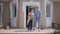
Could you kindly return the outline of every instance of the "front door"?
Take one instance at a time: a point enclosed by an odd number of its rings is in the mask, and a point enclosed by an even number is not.
[[[52,15],[53,7],[52,9],[53,5],[51,2],[47,2],[46,5],[46,27],[52,27]]]

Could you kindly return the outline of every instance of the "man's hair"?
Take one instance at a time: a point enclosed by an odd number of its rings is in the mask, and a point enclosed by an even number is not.
[[[35,7],[38,8],[40,7]]]

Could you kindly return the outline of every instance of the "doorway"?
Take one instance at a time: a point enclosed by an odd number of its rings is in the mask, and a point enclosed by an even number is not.
[[[27,23],[26,19],[27,21],[27,16],[25,16],[29,13],[27,12],[25,12],[29,10],[29,8],[28,10],[29,6],[34,6],[39,7],[39,11],[40,9],[40,2],[23,2],[22,5],[22,10],[24,14],[24,25],[23,23],[25,29],[26,27],[26,21]],[[39,5],[36,5],[37,4]],[[31,9],[30,8],[30,10],[31,10]]]
[[[35,13],[35,10],[34,12],[35,7],[31,6],[26,6],[26,24],[27,24],[28,18],[28,12]],[[33,25],[33,21],[34,21],[32,18],[32,23]],[[32,10],[33,10],[33,11],[32,12]],[[26,26],[27,26],[27,25],[26,25]]]

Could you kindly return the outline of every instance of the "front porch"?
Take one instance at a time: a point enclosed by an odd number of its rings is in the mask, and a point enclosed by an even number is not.
[[[45,29],[41,30],[41,28],[39,32],[37,29],[35,31],[33,30],[29,32],[25,29],[11,29],[3,30],[5,29],[0,29],[0,33],[3,34],[49,34],[55,32],[53,31],[57,31],[53,29]]]

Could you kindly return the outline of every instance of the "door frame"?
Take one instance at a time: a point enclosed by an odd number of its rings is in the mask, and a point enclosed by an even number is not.
[[[16,17],[13,18],[16,18],[16,28],[18,25],[17,26],[18,22],[17,24],[18,14],[18,0],[13,0],[15,1],[11,1],[10,4],[10,19],[12,19],[12,5],[15,4],[16,4]]]
[[[2,20],[3,8],[3,3],[0,3],[1,7],[1,22],[2,24]]]
[[[47,3],[51,5],[50,7],[51,11],[51,18],[50,16],[51,20],[51,23],[52,23],[53,11],[53,2],[47,1],[46,0],[46,5],[48,4]],[[48,20],[46,19],[50,17],[46,17],[46,13],[45,16],[46,20]],[[46,10],[46,9],[45,8],[45,10]],[[47,22],[46,21],[46,23],[47,23]],[[53,24],[51,24],[51,25],[52,25]],[[46,25],[46,27],[47,27],[47,26]],[[46,7],[46,6],[45,6],[45,7]]]
[[[23,2],[22,5],[22,10],[24,14],[24,25],[23,23],[24,27],[25,29],[26,27],[26,6],[34,6],[39,7],[39,11],[40,9],[40,2]],[[37,4],[37,5],[36,6],[36,4]]]

